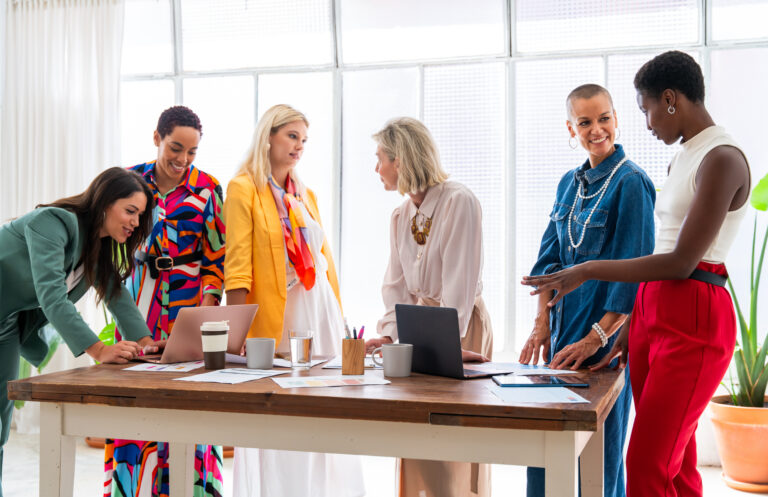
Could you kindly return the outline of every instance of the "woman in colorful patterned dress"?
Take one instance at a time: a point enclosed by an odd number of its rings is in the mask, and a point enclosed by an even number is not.
[[[144,178],[154,195],[153,226],[150,235],[136,254],[137,266],[127,282],[128,289],[146,320],[155,340],[166,340],[171,333],[178,311],[183,307],[202,305],[218,305],[222,291],[225,248],[224,224],[221,214],[222,190],[217,180],[192,165],[202,133],[199,117],[187,107],[177,106],[165,110],[160,116],[154,138],[158,151],[157,160],[130,168]],[[161,497],[169,495],[168,442],[124,440],[108,440],[105,452],[105,497],[144,496]],[[196,445],[194,497],[219,497],[222,493],[222,450],[220,446]]]
[[[286,105],[276,105],[266,111],[259,121],[249,152],[238,173],[229,183],[225,208],[226,222],[232,235],[228,244],[225,269],[228,305],[258,303],[260,307],[249,332],[250,337],[270,337],[276,339],[276,351],[286,354],[289,350],[288,330],[310,330],[314,331],[312,348],[313,354],[328,356],[340,354],[343,322],[336,271],[329,245],[320,220],[315,193],[299,181],[294,169],[301,158],[307,137],[308,121],[303,114]],[[365,494],[360,459],[355,456],[291,451],[235,448],[233,493],[234,497],[358,497]]]

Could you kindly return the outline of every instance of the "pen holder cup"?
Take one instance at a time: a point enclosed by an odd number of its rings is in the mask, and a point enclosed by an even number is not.
[[[365,342],[363,339],[342,339],[342,375],[360,375],[364,374]]]

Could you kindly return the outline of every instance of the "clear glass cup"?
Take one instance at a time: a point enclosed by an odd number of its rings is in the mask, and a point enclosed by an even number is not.
[[[311,367],[312,353],[312,342],[313,332],[310,330],[289,330],[291,361],[292,368],[297,369],[308,369]]]

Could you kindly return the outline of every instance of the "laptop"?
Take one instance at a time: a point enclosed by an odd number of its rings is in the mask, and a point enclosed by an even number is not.
[[[208,321],[228,321],[229,326],[227,352],[239,355],[249,329],[258,309],[258,304],[247,304],[245,305],[185,307],[179,310],[171,333],[162,354],[145,355],[137,357],[136,361],[166,364],[203,360],[202,340],[200,328],[202,323]]]
[[[457,310],[453,308],[396,304],[395,310],[399,339],[399,343],[408,343],[413,345],[412,367],[413,372],[463,379],[488,377],[513,372],[509,364],[487,362],[483,363],[463,363],[458,316]]]

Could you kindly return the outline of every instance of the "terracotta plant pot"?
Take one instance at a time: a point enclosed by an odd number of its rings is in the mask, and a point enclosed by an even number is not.
[[[729,395],[715,396],[709,405],[717,443],[723,469],[725,483],[733,488],[755,492],[768,492],[768,407],[760,408],[733,406]],[[768,405],[768,396],[765,401]]]

